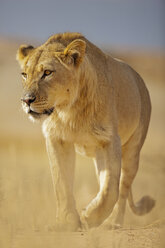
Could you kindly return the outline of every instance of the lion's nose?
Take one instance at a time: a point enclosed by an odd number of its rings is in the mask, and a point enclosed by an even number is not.
[[[25,96],[21,99],[21,100],[27,104],[29,107],[30,105],[30,104],[34,102],[36,98],[35,96],[31,95],[27,95]]]

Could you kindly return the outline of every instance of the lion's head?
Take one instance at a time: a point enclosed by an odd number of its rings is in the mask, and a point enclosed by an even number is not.
[[[78,71],[84,57],[86,46],[86,42],[80,38],[83,36],[79,34],[70,35],[66,40],[65,34],[61,34],[50,37],[47,42],[40,46],[36,48],[29,46],[25,45],[21,45],[17,53],[17,60],[18,60],[22,70],[23,85],[23,89],[22,104],[24,111],[33,119],[38,119],[42,116],[46,116],[51,114],[56,107],[63,107],[70,106],[76,99],[79,83],[78,79],[79,75]]]

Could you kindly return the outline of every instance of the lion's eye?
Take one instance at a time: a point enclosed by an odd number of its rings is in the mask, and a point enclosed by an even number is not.
[[[25,79],[26,81],[27,77],[27,74],[24,72],[21,73],[21,74],[24,80]]]
[[[53,72],[49,70],[45,70],[44,73],[46,76],[51,74]]]
[[[53,71],[47,70],[45,70],[43,74],[42,78],[46,78],[44,77],[51,75]]]

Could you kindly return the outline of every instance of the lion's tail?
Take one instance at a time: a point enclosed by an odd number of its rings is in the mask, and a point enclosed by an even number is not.
[[[149,196],[145,196],[140,199],[140,201],[139,201],[135,204],[133,200],[132,190],[130,188],[129,196],[128,194],[128,199],[129,205],[133,212],[134,213],[137,215],[143,215],[151,211],[152,209],[155,205],[155,200],[153,199]]]

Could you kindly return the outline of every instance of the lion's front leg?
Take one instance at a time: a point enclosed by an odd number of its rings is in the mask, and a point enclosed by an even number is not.
[[[110,143],[101,148],[98,148],[95,159],[94,160],[96,168],[96,172],[98,179],[100,188],[98,193],[96,197],[90,203],[82,214],[82,221],[90,227],[98,226],[102,223],[104,219],[108,217],[112,211],[115,204],[118,198],[119,190],[119,185],[121,165],[121,150],[120,139],[116,135]]]
[[[46,139],[47,150],[50,162],[51,170],[53,181],[54,188],[56,199],[56,208],[57,214],[56,225],[57,229],[62,230],[73,231],[77,230],[80,226],[80,221],[79,216],[76,209],[75,202],[73,195],[74,168],[75,166],[75,156],[74,145],[69,143],[64,142],[55,140],[50,137]]]

